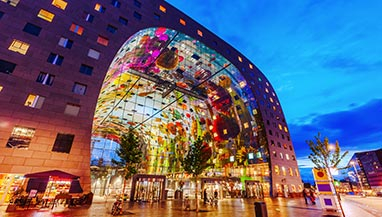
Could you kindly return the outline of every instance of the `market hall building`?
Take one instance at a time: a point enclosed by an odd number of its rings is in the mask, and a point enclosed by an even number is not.
[[[36,1],[28,0],[0,0],[0,203],[7,201],[11,193],[22,185],[27,186],[24,175],[57,170],[78,177],[84,192],[92,191],[98,194],[107,194],[119,187],[109,170],[100,177],[99,168],[109,168],[111,158],[116,157],[114,151],[118,144],[119,136],[131,126],[138,135],[145,148],[144,162],[140,170],[142,177],[137,179],[137,185],[151,185],[150,189],[159,189],[193,188],[187,185],[187,175],[182,172],[179,160],[197,137],[203,137],[213,150],[211,162],[215,166],[207,170],[203,177],[203,184],[217,185],[220,190],[241,193],[241,189],[247,190],[246,195],[256,195],[259,189],[266,195],[277,196],[302,191],[302,184],[288,127],[278,98],[270,82],[245,56],[189,17],[163,0],[91,0],[87,1],[55,0]],[[58,183],[52,190],[66,192],[71,186],[60,184],[60,177],[49,177],[50,181]],[[166,176],[159,185],[151,175]],[[95,172],[91,175],[90,164]]]

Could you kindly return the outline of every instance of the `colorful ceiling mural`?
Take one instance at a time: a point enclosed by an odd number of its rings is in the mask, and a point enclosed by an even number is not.
[[[204,137],[205,141],[210,144],[214,151],[213,162],[217,168],[221,168],[230,163],[230,157],[234,155],[236,164],[257,163],[266,161],[266,151],[258,135],[259,123],[256,119],[258,111],[256,101],[250,88],[238,69],[225,58],[202,43],[180,32],[164,28],[149,28],[141,31],[129,38],[117,53],[106,75],[98,101],[93,124],[93,137],[101,137],[111,140],[118,141],[119,136],[131,126],[137,131],[140,137],[147,147],[146,160],[147,173],[157,173],[176,172],[180,168],[179,157],[183,155],[188,145],[198,137]],[[247,158],[252,155],[252,159]]]

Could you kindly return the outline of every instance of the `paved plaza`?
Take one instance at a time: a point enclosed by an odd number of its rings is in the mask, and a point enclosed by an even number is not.
[[[184,216],[191,217],[195,216],[202,217],[255,217],[254,199],[225,199],[219,201],[217,206],[203,204],[201,200],[200,207],[201,212],[197,213],[193,211],[184,211],[182,201],[178,200],[170,200],[158,203],[135,203],[129,205],[128,212],[123,216],[150,217],[174,216],[179,217]],[[88,208],[65,208],[61,207],[53,209],[43,209],[41,210],[33,209],[8,213],[5,212],[6,206],[0,206],[0,216],[9,217],[23,216],[28,217],[36,217],[57,216],[64,217],[68,216],[72,217],[91,216],[112,216],[110,212],[113,201],[95,197],[93,204]],[[268,216],[283,217],[306,217],[329,216],[321,208],[321,204],[311,205],[305,205],[303,198],[277,198],[273,199],[267,198],[265,200],[267,208]],[[346,217],[378,217],[382,216],[382,198],[372,198],[350,197],[348,196],[343,198],[342,203]],[[371,205],[365,205],[364,200]]]

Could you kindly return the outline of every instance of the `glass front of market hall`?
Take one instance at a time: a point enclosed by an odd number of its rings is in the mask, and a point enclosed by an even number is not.
[[[117,53],[108,70],[98,100],[93,125],[91,166],[92,174],[92,191],[97,195],[110,195],[120,193],[123,181],[118,169],[113,167],[110,159],[117,158],[115,151],[118,145],[120,135],[128,131],[129,127],[133,128],[144,148],[144,156],[139,172],[148,175],[138,179],[139,193],[135,197],[150,200],[161,185],[165,184],[169,197],[174,193],[181,192],[192,196],[195,187],[189,176],[183,172],[180,161],[187,151],[188,147],[199,137],[203,137],[213,150],[213,155],[210,160],[213,167],[206,170],[202,177],[201,187],[220,191],[222,197],[240,197],[245,187],[245,182],[261,183],[256,191],[260,195],[269,195],[269,186],[270,180],[268,148],[257,103],[249,84],[238,69],[220,54],[197,40],[175,30],[160,27],[141,30],[127,40]],[[153,175],[164,175],[166,178],[164,183]]]

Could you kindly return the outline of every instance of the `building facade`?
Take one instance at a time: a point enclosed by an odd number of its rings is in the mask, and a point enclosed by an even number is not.
[[[91,0],[87,1],[51,0],[40,1],[24,0],[1,0],[0,8],[0,170],[3,195],[27,173],[58,169],[79,176],[81,184],[85,191],[91,191],[91,148],[93,155],[92,159],[101,166],[114,157],[113,152],[104,152],[118,146],[119,135],[132,126],[146,147],[145,160],[141,171],[145,173],[176,176],[183,173],[178,160],[187,150],[188,146],[198,137],[203,137],[213,150],[212,164],[216,165],[204,175],[208,177],[240,177],[264,183],[264,188],[273,196],[303,190],[293,146],[283,112],[275,91],[266,77],[246,57],[208,30],[163,0]]]
[[[364,152],[359,152],[354,154],[350,160],[348,164],[349,169],[349,181],[351,182],[355,189],[360,190],[362,185],[363,190],[382,190],[382,149],[377,150],[373,150]]]

